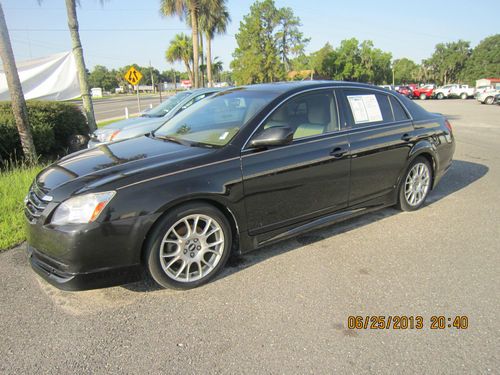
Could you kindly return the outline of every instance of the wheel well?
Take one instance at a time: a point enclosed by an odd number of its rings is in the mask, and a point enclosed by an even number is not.
[[[229,222],[233,240],[233,245],[231,251],[236,252],[239,248],[239,230],[238,225],[234,216],[230,210],[225,206],[219,202],[209,199],[195,199],[181,202],[169,207],[159,216],[150,228],[147,233],[142,243],[141,254],[141,263],[143,263],[147,244],[152,232],[156,229],[157,224],[161,219],[167,215],[168,211],[175,209],[185,204],[198,202],[211,205],[215,207],[220,210]]]
[[[434,184],[436,165],[435,160],[431,154],[427,152],[424,152],[419,154],[415,157],[424,157],[430,163],[432,170],[432,176],[431,191],[432,189]]]

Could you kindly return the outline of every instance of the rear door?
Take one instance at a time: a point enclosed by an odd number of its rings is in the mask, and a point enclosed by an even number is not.
[[[351,167],[349,205],[353,206],[386,195],[396,188],[399,176],[405,166],[411,147],[411,142],[414,135],[413,125],[409,115],[395,96],[378,91],[366,89],[343,89],[343,102],[346,115],[346,125],[351,155]]]

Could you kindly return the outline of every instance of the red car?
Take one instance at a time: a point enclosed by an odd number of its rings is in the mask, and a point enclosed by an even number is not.
[[[432,97],[435,86],[433,85],[424,85],[424,86],[417,88],[413,90],[413,95],[415,98],[419,98],[422,100],[428,99],[428,98]]]
[[[399,86],[397,92],[411,99],[413,96],[413,91],[411,87],[409,86]]]

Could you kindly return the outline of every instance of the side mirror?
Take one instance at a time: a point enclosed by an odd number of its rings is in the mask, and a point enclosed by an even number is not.
[[[260,147],[279,146],[289,144],[293,141],[293,137],[294,131],[289,127],[273,127],[262,130],[263,131],[252,139],[249,144],[252,147]]]

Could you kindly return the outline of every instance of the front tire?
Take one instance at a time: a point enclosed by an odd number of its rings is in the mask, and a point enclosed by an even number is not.
[[[462,93],[460,96],[460,97],[462,100],[466,100],[468,97],[467,93]]]
[[[427,98],[426,94],[420,94],[420,99],[422,100],[426,100]]]
[[[423,157],[417,157],[409,166],[400,184],[398,199],[398,208],[404,211],[413,211],[417,210],[423,206],[431,188],[432,178],[432,169],[428,160]]]
[[[444,94],[442,93],[438,93],[437,95],[437,99],[440,100],[442,100],[444,98]]]
[[[484,102],[484,103],[489,105],[493,104],[494,100],[494,97],[490,96],[486,98]]]
[[[208,282],[216,276],[224,266],[229,257],[232,243],[231,227],[226,217],[217,209],[210,205],[202,203],[191,203],[177,208],[171,211],[157,223],[146,245],[145,262],[148,271],[152,278],[161,286],[165,288],[188,289],[200,286]]]

